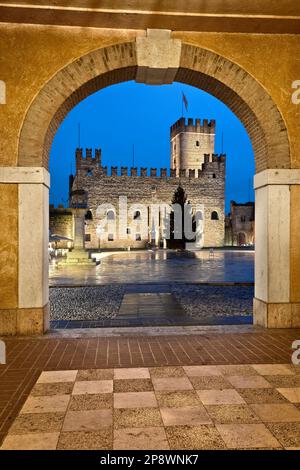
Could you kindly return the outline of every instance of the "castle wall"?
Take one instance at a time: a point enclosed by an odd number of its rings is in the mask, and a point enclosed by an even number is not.
[[[128,207],[132,204],[143,204],[148,207],[152,204],[170,204],[175,191],[180,183],[187,195],[187,199],[194,207],[198,204],[204,204],[204,247],[224,246],[224,232],[225,228],[224,209],[225,167],[225,156],[207,156],[200,172],[180,170],[181,177],[169,176],[175,173],[171,171],[152,169],[148,171],[142,168],[139,172],[135,169],[130,169],[130,174],[135,176],[129,176],[127,167],[121,168],[122,177],[114,166],[109,175],[106,167],[94,168],[92,176],[85,166],[80,169],[73,183],[73,187],[83,189],[87,195],[87,208],[92,211],[93,220],[86,220],[86,235],[90,235],[90,241],[86,239],[86,248],[99,249],[99,242],[96,232],[96,228],[99,222],[96,216],[97,207],[101,204],[111,203],[116,208],[116,219],[118,219],[119,196],[127,196]],[[149,234],[134,243],[129,235],[127,240],[101,241],[101,248],[125,248],[129,245],[133,248],[144,248],[151,238]],[[214,210],[218,213],[218,220],[212,220],[211,215]],[[128,218],[129,224],[132,219]]]

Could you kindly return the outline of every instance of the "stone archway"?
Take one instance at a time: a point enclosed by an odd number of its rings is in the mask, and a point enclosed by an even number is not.
[[[162,84],[178,81],[203,89],[218,98],[234,112],[247,129],[253,145],[257,174],[255,178],[256,198],[256,286],[254,306],[254,322],[268,327],[287,327],[300,325],[298,297],[291,290],[291,261],[292,243],[290,214],[293,197],[291,186],[300,184],[300,170],[291,170],[290,149],[287,128],[276,104],[256,79],[237,64],[211,51],[173,39],[169,31],[149,30],[145,37],[137,37],[135,41],[111,46],[96,50],[67,65],[53,76],[33,100],[26,114],[20,134],[18,168],[8,169],[4,178],[19,184],[19,304],[13,326],[3,332],[27,334],[40,333],[48,329],[48,274],[47,267],[48,211],[48,194],[49,182],[48,167],[50,147],[55,133],[67,113],[78,103],[92,93],[112,84],[130,80],[151,84]],[[294,204],[298,204],[297,195]]]
[[[118,83],[131,80],[151,84],[163,84],[178,81],[197,87],[213,95],[229,107],[244,125],[250,137],[254,151],[257,172],[270,168],[291,168],[288,136],[286,126],[276,105],[261,85],[246,71],[233,62],[206,49],[188,44],[182,44],[180,40],[171,38],[169,31],[149,30],[147,37],[138,37],[135,42],[119,44],[96,50],[76,60],[58,72],[44,87],[31,103],[24,120],[20,135],[18,166],[41,166],[48,169],[50,147],[55,133],[63,119],[74,106],[91,94],[105,87]],[[31,129],[35,129],[34,135]]]

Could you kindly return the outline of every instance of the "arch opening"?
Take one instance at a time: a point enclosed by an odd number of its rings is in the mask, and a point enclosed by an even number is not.
[[[209,93],[224,103],[234,113],[244,126],[250,137],[253,147],[257,173],[267,169],[291,168],[289,139],[287,129],[278,107],[260,83],[244,69],[226,58],[206,49],[188,44],[182,44],[179,67],[171,80],[193,86]],[[18,166],[23,167],[43,167],[48,169],[50,148],[57,129],[66,115],[75,105],[94,92],[113,84],[137,79],[138,73],[141,68],[137,57],[136,42],[110,46],[91,52],[66,66],[52,77],[34,99],[27,112],[20,133]],[[260,288],[256,297],[258,308],[268,309],[270,285],[266,289]],[[286,281],[283,294],[279,297],[272,295],[276,302],[286,302],[289,297],[289,285]],[[46,306],[47,293],[45,289],[42,305]],[[260,320],[261,324],[269,322],[267,315]],[[268,263],[261,264],[268,276]],[[42,282],[49,281],[44,269]],[[113,233],[108,235],[109,241],[114,241]],[[266,205],[266,200],[262,199],[259,204]],[[34,136],[31,129],[35,129]],[[45,265],[44,259],[41,264]]]
[[[253,147],[257,172],[270,168],[291,168],[288,136],[285,124],[277,107],[263,87],[246,71],[233,62],[206,49],[182,43],[180,65],[173,81],[184,83],[202,89],[217,98],[229,107],[243,124],[249,134]],[[91,94],[110,85],[136,79],[138,71],[136,43],[132,42],[99,49],[81,57],[58,72],[44,87],[33,101],[25,117],[20,135],[19,146],[19,166],[43,166],[48,169],[50,148],[55,134],[63,119],[74,106]],[[32,137],[33,127],[36,131]]]

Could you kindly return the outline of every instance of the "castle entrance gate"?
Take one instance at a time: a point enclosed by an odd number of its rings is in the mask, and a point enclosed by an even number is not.
[[[289,92],[293,77],[291,59],[285,52],[294,45],[294,55],[300,54],[300,45],[294,36],[281,36],[281,41],[271,35],[225,35],[172,32],[168,30],[111,30],[3,24],[0,28],[2,40],[2,63],[0,71],[6,86],[6,104],[1,107],[0,191],[2,236],[0,243],[0,334],[40,334],[47,330],[49,323],[48,274],[48,212],[50,177],[48,170],[50,147],[56,131],[67,113],[81,100],[100,89],[119,82],[131,80],[147,84],[165,84],[177,81],[197,87],[211,94],[226,104],[243,123],[251,139],[255,156],[256,232],[254,323],[270,328],[300,327],[300,223],[298,214],[300,210],[300,136],[296,129],[297,107],[291,103]],[[300,79],[300,61],[296,65]]]

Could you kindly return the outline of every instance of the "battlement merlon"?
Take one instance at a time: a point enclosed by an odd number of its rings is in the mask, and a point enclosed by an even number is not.
[[[130,167],[130,168],[123,166],[122,167],[112,166],[109,171],[107,166],[98,166],[91,171],[90,165],[82,166],[79,170],[76,176],[76,181],[82,181],[82,178],[89,177],[87,178],[100,177],[119,177],[117,178],[125,177],[132,178],[130,177],[147,178],[170,178],[187,177],[191,179],[203,176],[204,178],[208,172],[218,173],[223,171],[225,166],[226,158],[226,154],[204,154],[204,162],[202,165],[202,169],[197,170],[193,169],[182,169],[177,173],[176,169],[158,168],[152,168],[142,167],[138,169],[137,167]],[[70,186],[75,186],[74,178]]]
[[[94,150],[94,155],[93,157],[93,152],[91,148],[86,148],[85,151],[85,158],[83,155],[83,149],[81,148],[76,148],[75,154],[76,160],[76,171],[83,169],[85,169],[102,166],[101,165],[101,149],[99,148]]]
[[[199,120],[201,119],[195,119],[189,118],[186,120],[185,118],[181,118],[173,124],[170,128],[170,133],[171,139],[177,135],[182,132],[189,132],[209,134],[215,134],[216,126],[216,121],[212,119],[212,120],[208,121],[207,119]]]

